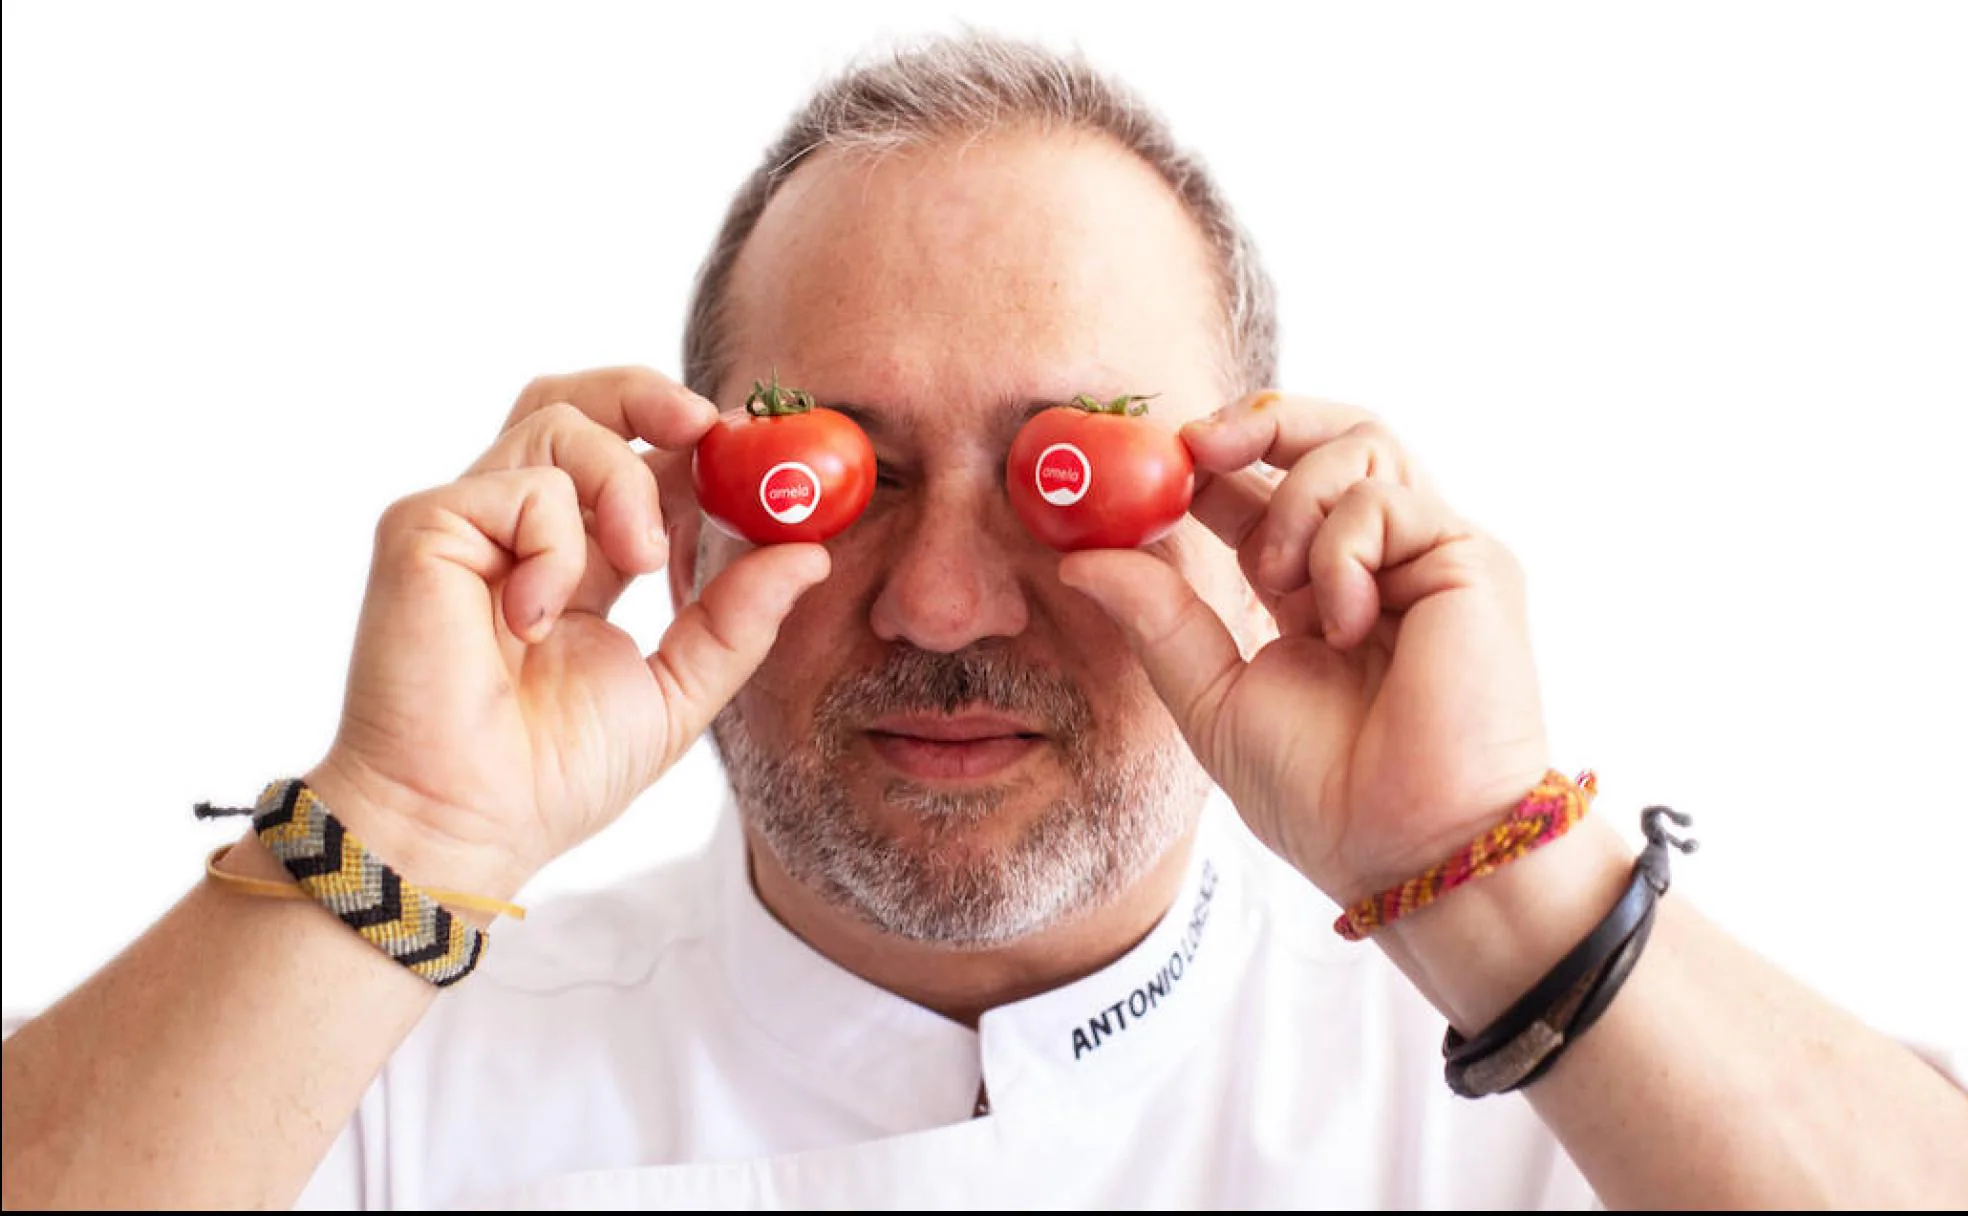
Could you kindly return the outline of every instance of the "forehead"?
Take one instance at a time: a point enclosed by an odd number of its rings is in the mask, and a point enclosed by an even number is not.
[[[728,316],[731,359],[722,393],[777,371],[782,380],[904,426],[930,412],[1064,400],[1076,394],[1158,393],[1157,413],[1186,416],[1214,409],[1223,390],[1223,313],[1207,246],[1172,191],[1146,164],[1102,136],[1007,133],[886,152],[827,151],[798,167],[769,204],[735,268]]]

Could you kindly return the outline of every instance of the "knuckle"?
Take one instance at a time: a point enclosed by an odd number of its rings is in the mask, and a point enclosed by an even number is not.
[[[1364,478],[1351,483],[1341,496],[1334,512],[1342,511],[1362,513],[1383,509],[1390,505],[1393,495],[1392,485],[1384,481]]]
[[[587,415],[577,406],[563,397],[548,402],[539,409],[532,420],[539,429],[546,432],[552,432],[578,428],[589,421]]]
[[[586,416],[575,406],[562,398],[541,404],[515,428],[515,437],[523,443],[522,461],[526,464],[554,464],[556,444],[577,430]]]
[[[451,529],[451,513],[446,509],[444,487],[406,496],[390,504],[379,518],[375,533],[374,548],[377,563],[381,565],[414,566],[436,551]]]
[[[1392,430],[1377,419],[1369,419],[1350,428],[1346,436],[1360,447],[1362,461],[1370,476],[1389,477],[1404,484],[1411,484],[1413,477],[1412,463],[1406,448]]]
[[[1375,477],[1387,463],[1387,453],[1378,443],[1366,437],[1348,432],[1309,451],[1294,468],[1295,479],[1316,492],[1316,497],[1323,501],[1334,501],[1352,484]]]
[[[558,388],[564,378],[553,375],[542,375],[535,377],[526,384],[516,399],[507,421],[508,429],[529,417],[544,403],[558,395]]]
[[[401,497],[389,504],[379,516],[375,531],[375,538],[379,547],[388,543],[391,539],[414,531],[428,521],[432,513],[431,490]]]
[[[1348,431],[1348,437],[1360,445],[1374,463],[1383,466],[1398,466],[1405,462],[1404,447],[1393,432],[1377,420],[1370,420],[1356,425]]]
[[[1373,471],[1373,460],[1370,452],[1357,444],[1342,443],[1321,448],[1308,456],[1304,469],[1302,494],[1318,504],[1329,505],[1337,501],[1354,485],[1370,477]]]
[[[538,496],[551,505],[572,510],[578,508],[577,488],[573,475],[567,470],[557,465],[541,465],[532,467],[524,471],[530,489]]]

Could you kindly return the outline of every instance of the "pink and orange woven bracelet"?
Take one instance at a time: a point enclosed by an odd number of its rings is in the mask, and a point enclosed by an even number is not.
[[[1489,874],[1564,834],[1585,814],[1597,792],[1596,774],[1586,771],[1574,781],[1555,770],[1548,770],[1538,784],[1498,823],[1481,834],[1458,853],[1409,880],[1349,905],[1333,925],[1336,932],[1347,940],[1360,940],[1376,929],[1423,908],[1464,883]]]

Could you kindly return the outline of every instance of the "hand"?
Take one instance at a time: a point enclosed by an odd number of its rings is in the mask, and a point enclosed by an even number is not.
[[[498,440],[459,481],[396,502],[381,519],[337,739],[309,781],[365,845],[417,882],[507,896],[545,863],[605,826],[679,758],[765,656],[794,601],[829,572],[827,552],[815,544],[757,549],[721,573],[677,618],[648,657],[605,616],[631,579],[663,567],[669,553],[659,495],[688,494],[690,446],[717,418],[713,404],[649,370],[617,369],[535,381],[520,398]],[[639,455],[631,437],[655,446]]]
[[[1175,568],[1144,551],[1095,551],[1064,558],[1059,576],[1098,602],[1124,632],[1200,760],[1264,841],[1342,905],[1405,880],[1454,852],[1503,815],[1547,771],[1548,751],[1529,640],[1521,572],[1508,551],[1458,518],[1428,489],[1395,439],[1366,412],[1335,403],[1266,393],[1242,401],[1182,431],[1200,471],[1191,513],[1237,552],[1246,580],[1277,625],[1277,635],[1246,662],[1226,625]]]

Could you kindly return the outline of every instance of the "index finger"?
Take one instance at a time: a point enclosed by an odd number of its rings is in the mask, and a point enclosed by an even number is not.
[[[1375,421],[1374,415],[1358,407],[1325,399],[1286,395],[1270,389],[1249,396],[1207,417],[1187,424],[1180,431],[1199,467],[1225,474],[1260,461],[1282,468],[1291,466],[1309,452],[1361,424]]]
[[[502,432],[548,405],[564,401],[625,439],[641,439],[658,448],[674,449],[694,444],[719,417],[716,405],[677,382],[647,367],[624,366],[539,377],[525,387],[502,427]]]

